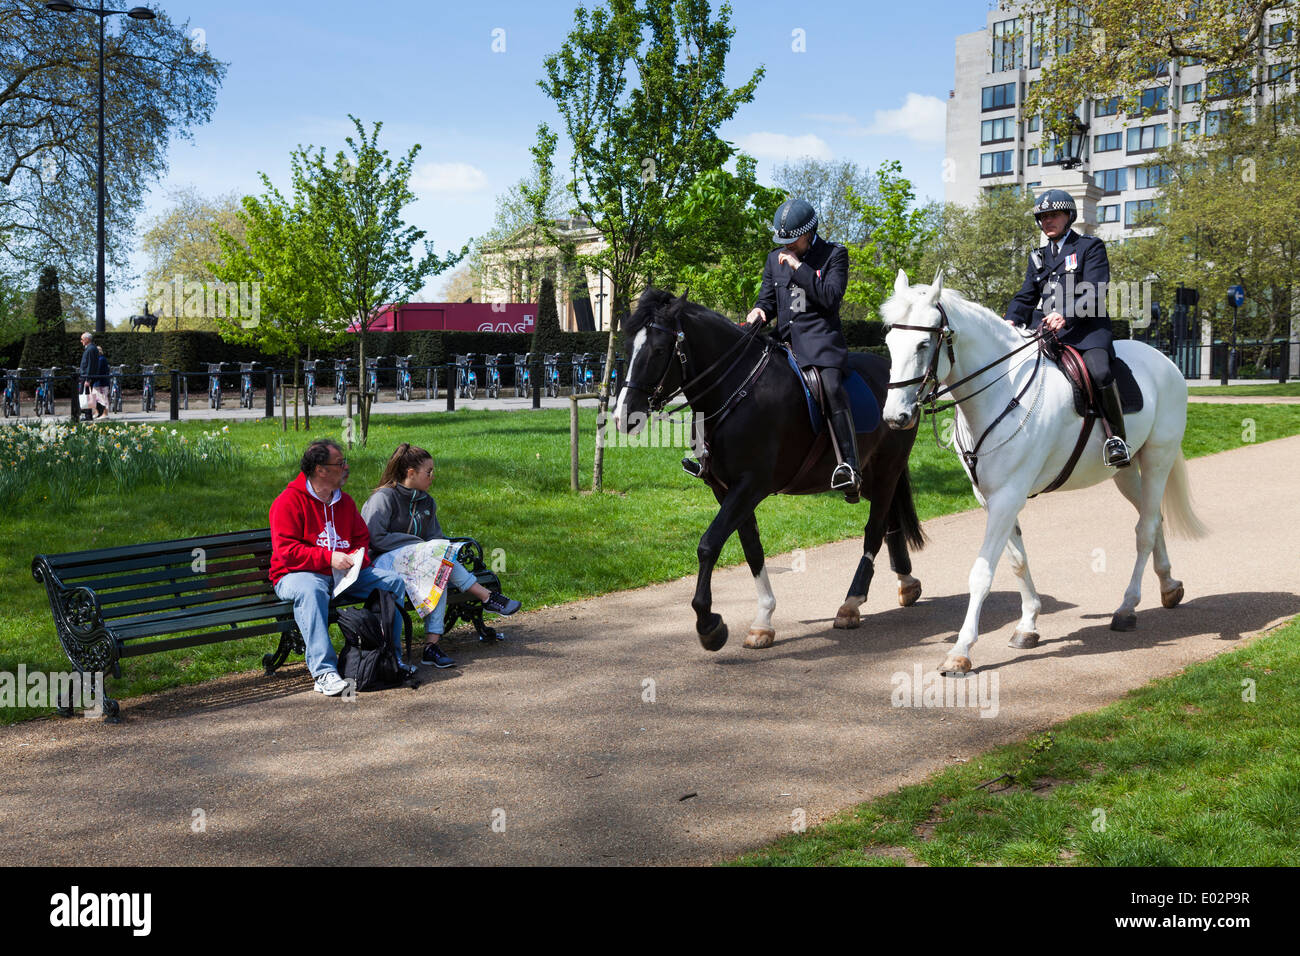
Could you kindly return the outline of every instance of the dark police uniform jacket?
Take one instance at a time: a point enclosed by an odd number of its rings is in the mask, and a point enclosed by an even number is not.
[[[817,236],[796,270],[777,260],[783,248],[772,251],[767,257],[756,307],[763,309],[769,320],[776,317],[778,338],[791,342],[798,363],[804,367],[810,366],[847,368],[848,355],[839,313],[848,278],[848,255],[845,247]],[[802,303],[802,312],[795,308]]]
[[[1106,291],[1111,277],[1104,242],[1098,238],[1079,234],[1071,229],[1062,240],[1059,253],[1053,257],[1050,243],[1031,251],[1024,283],[1007,308],[1006,319],[1036,329],[1041,326],[1045,312],[1059,311],[1065,320],[1065,326],[1058,334],[1059,340],[1082,351],[1101,347],[1113,352],[1111,329],[1106,307]]]

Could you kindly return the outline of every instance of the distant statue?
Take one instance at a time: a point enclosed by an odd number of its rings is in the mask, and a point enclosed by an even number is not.
[[[149,310],[148,302],[146,301],[143,315],[135,315],[130,317],[131,325],[133,331],[143,326],[148,328],[151,331],[156,331],[156,327],[158,322],[158,316],[151,314]]]

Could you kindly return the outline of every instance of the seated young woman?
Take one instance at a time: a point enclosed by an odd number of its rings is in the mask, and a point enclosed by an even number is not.
[[[394,571],[405,580],[408,596],[425,623],[425,643],[421,662],[440,668],[455,667],[455,661],[443,652],[438,643],[443,633],[447,588],[453,586],[480,600],[489,611],[508,616],[520,609],[520,603],[483,587],[468,570],[454,560],[452,543],[444,537],[437,518],[435,501],[428,493],[434,474],[434,460],[428,451],[405,443],[398,446],[386,465],[380,483],[361,510],[368,527],[375,569]]]

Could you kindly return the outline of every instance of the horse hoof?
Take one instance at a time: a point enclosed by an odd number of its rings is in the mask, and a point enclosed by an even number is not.
[[[1130,631],[1136,629],[1136,614],[1133,612],[1124,613],[1116,612],[1112,617],[1110,629],[1114,631]]]
[[[1168,609],[1178,606],[1184,597],[1184,587],[1180,584],[1168,591],[1162,592],[1161,599],[1163,607]]]
[[[699,635],[700,643],[704,649],[713,652],[720,650],[726,643],[728,639],[728,630],[723,620],[719,616],[717,625],[710,631]]]
[[[833,623],[833,627],[839,629],[854,629],[859,627],[861,622],[860,614],[857,608],[845,603],[837,612]]]
[[[944,676],[957,677],[964,677],[972,670],[972,663],[969,658],[958,655],[949,655],[940,668],[939,673]]]
[[[899,589],[899,605],[905,607],[915,604],[922,592],[921,582],[915,581],[909,584],[900,584]]]
[[[1036,647],[1040,640],[1040,635],[1036,632],[1029,632],[1021,630],[1017,630],[1009,643],[1010,647],[1018,649],[1028,649]]]
[[[749,631],[748,635],[745,640],[743,646],[747,648],[756,649],[762,649],[770,647],[774,644],[775,634],[773,629],[752,627]]]

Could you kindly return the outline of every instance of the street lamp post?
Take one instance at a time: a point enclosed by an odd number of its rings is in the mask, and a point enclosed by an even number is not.
[[[109,10],[104,8],[102,0],[98,8],[83,7],[61,0],[48,0],[46,7],[54,12],[67,13],[78,11],[90,13],[99,17],[98,36],[98,137],[97,160],[97,262],[95,331],[100,334],[106,330],[105,306],[105,135],[104,131],[105,91],[104,46],[104,22],[107,16],[122,14],[137,20],[152,20],[156,18],[155,12],[146,7],[135,7],[127,11]]]

